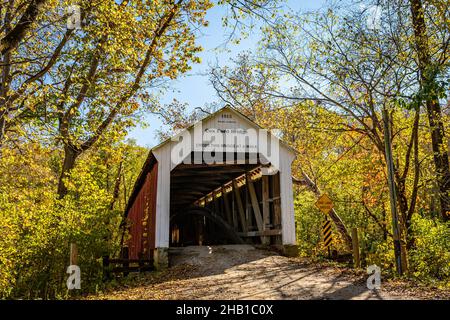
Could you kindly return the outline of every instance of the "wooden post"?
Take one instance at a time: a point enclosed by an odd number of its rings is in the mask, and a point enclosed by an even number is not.
[[[122,259],[124,259],[123,263],[123,267],[124,269],[123,275],[126,276],[130,273],[129,272],[125,270],[128,270],[129,264],[128,260],[129,258],[129,248],[127,247],[123,247],[122,250]]]
[[[249,192],[248,188],[248,184],[247,179],[244,187],[243,185],[245,197],[245,213],[247,224],[248,229],[252,229],[253,223],[251,216],[251,208]]]
[[[233,220],[229,202],[228,195],[226,192],[226,188],[224,187],[222,188],[222,192],[223,196],[222,197],[225,209],[226,217],[227,222],[231,225],[233,225],[232,219]]]
[[[242,230],[243,232],[247,232],[248,230],[246,221],[245,214],[241,198],[239,189],[236,180],[233,180],[233,188],[235,196],[236,206],[237,204],[238,211],[240,218]]]
[[[281,229],[281,209],[280,188],[280,176],[279,171],[278,173],[272,176],[272,190],[273,190],[272,194],[273,212],[274,210],[273,221],[274,229]],[[275,239],[276,244],[281,244],[282,242],[282,237],[278,235]]]
[[[102,259],[103,267],[105,268],[109,267],[110,263],[110,259],[108,255],[106,255],[102,257]]]
[[[360,254],[359,245],[358,232],[357,228],[353,228],[352,231],[352,240],[353,252],[353,256],[354,268],[360,268]]]
[[[214,190],[212,193],[212,198],[211,207],[213,208],[212,213],[213,217],[214,216],[218,215],[218,207],[217,202],[216,193]],[[216,225],[213,223],[212,223],[208,225],[208,227],[210,234],[215,234],[216,232]]]
[[[203,236],[204,231],[203,230],[203,216],[200,216],[200,219],[197,220],[198,232],[198,245],[201,246],[202,246],[204,241]]]
[[[263,227],[265,231],[267,229],[269,224],[270,224],[270,213],[269,192],[269,176],[263,174],[262,179],[262,201],[263,221]]]
[[[70,265],[77,265],[78,263],[78,254],[77,245],[75,243],[71,243],[70,246]]]
[[[247,175],[247,182],[251,201],[255,218],[257,225],[259,231],[262,232],[264,231],[264,224],[262,216],[260,210],[258,201],[253,183],[250,176]],[[261,236],[261,240],[262,244],[268,244],[268,237],[264,236]]]
[[[108,281],[110,278],[111,280],[111,275],[109,267],[110,265],[110,259],[108,255],[106,255],[102,257],[103,269],[103,281]]]
[[[233,226],[236,231],[238,231],[238,219],[237,215],[235,195],[234,188],[233,184],[232,183],[231,201],[232,217],[233,221]]]

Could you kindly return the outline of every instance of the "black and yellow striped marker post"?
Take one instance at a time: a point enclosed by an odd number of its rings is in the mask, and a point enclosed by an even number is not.
[[[333,238],[332,236],[331,221],[327,219],[323,224],[322,227],[322,232],[324,244],[325,248],[327,248],[331,245]]]

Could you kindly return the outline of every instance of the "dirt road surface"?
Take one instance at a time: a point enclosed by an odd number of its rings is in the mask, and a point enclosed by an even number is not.
[[[168,270],[158,273],[150,273],[143,277],[139,276],[133,284],[115,290],[91,297],[97,299],[283,299],[331,299],[335,300],[360,299],[450,299],[449,293],[431,289],[424,290],[410,285],[388,283],[382,282],[381,290],[368,290],[366,283],[368,275],[361,272],[357,273],[349,269],[319,265],[304,259],[283,257],[273,252],[258,249],[245,245],[232,245],[234,246],[190,247],[175,249],[171,252],[171,266]]]

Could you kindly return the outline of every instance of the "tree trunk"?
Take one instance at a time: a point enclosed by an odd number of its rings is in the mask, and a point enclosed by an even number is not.
[[[7,53],[3,55],[2,60],[0,60],[3,65],[1,72],[0,91],[0,157],[1,155],[1,148],[5,138],[6,123],[8,115],[8,108],[5,103],[6,99],[7,101],[9,87],[10,67],[11,69],[10,60],[11,53]],[[5,32],[9,32],[10,28],[9,25],[11,17],[10,16],[10,8],[6,11],[4,22],[5,28]]]
[[[64,160],[62,169],[58,184],[58,190],[57,192],[60,199],[64,198],[64,197],[67,193],[67,187],[64,183],[64,180],[69,177],[70,171],[74,168],[76,159],[80,155],[80,151],[76,150],[73,147],[66,145],[64,147]]]
[[[409,221],[407,217],[409,212],[408,207],[405,182],[403,181],[397,181],[396,186],[396,190],[398,202],[399,212],[399,221],[401,253],[402,272],[404,273],[408,271],[407,249],[407,245],[409,237]]]
[[[0,51],[3,55],[10,52],[16,48],[30,30],[32,25],[36,20],[40,12],[45,0],[31,0],[28,5],[20,19],[14,28],[8,32],[6,34],[0,41]]]
[[[432,147],[434,157],[435,171],[439,193],[440,207],[440,212],[442,217],[446,222],[450,219],[448,212],[450,212],[450,176],[449,161],[446,144],[444,143],[445,139],[445,136],[441,113],[441,108],[438,101],[427,101],[427,112],[429,121],[429,125],[431,129]]]
[[[440,212],[443,219],[447,222],[450,218],[447,214],[450,210],[450,175],[449,160],[447,150],[445,134],[442,118],[442,112],[438,99],[433,92],[426,92],[425,101],[431,134],[432,146],[437,184],[439,189],[440,207]],[[430,55],[430,50],[427,38],[427,31],[425,22],[423,5],[421,0],[410,0],[410,6],[414,31],[414,39],[418,58],[418,62],[420,74],[420,80],[422,88],[436,88],[436,76],[432,69],[432,63]]]
[[[389,196],[392,221],[392,231],[394,251],[396,270],[400,277],[403,273],[403,258],[401,242],[401,229],[399,225],[399,219],[397,207],[398,201],[398,188],[395,184],[394,178],[396,170],[394,164],[392,154],[392,132],[389,117],[388,110],[383,107],[382,113],[384,137],[385,153],[384,151],[387,173],[387,180],[389,191]]]
[[[5,130],[5,125],[6,125],[5,121],[5,117],[4,117],[3,113],[0,113],[0,159],[2,154],[1,150],[3,142]]]

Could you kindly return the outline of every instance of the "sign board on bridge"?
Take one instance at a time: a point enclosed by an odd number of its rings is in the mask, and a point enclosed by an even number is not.
[[[332,200],[331,200],[327,194],[323,194],[323,195],[319,197],[319,198],[315,204],[319,209],[322,212],[326,214],[327,214],[332,210],[333,206]]]

